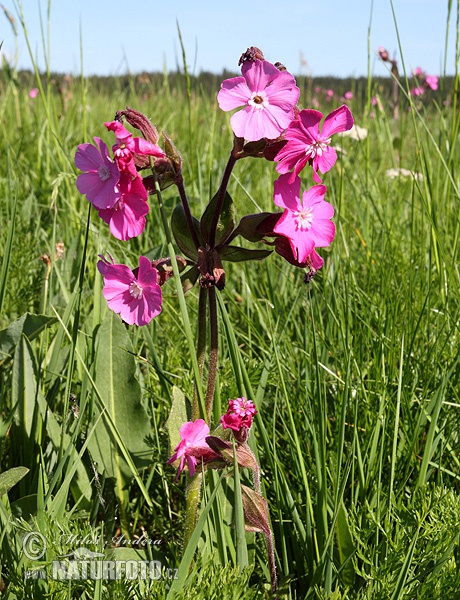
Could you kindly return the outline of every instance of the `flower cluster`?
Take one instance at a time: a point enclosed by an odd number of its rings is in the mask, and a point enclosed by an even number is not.
[[[76,183],[78,189],[97,210],[100,217],[109,225],[112,235],[121,240],[127,240],[141,234],[145,228],[146,216],[149,211],[147,191],[137,170],[134,159],[135,155],[163,158],[165,154],[158,146],[144,139],[135,137],[118,121],[104,123],[108,130],[115,133],[116,141],[112,148],[115,159],[110,158],[106,144],[99,138],[94,137],[95,145],[87,143],[79,146],[75,156],[75,164],[83,173],[78,176]]]
[[[438,88],[439,80],[438,76],[432,75],[428,75],[418,66],[412,73],[418,84],[410,90],[411,95],[415,97],[419,96],[424,95],[427,90],[431,90],[436,91]]]
[[[167,463],[172,464],[179,461],[177,479],[187,465],[190,477],[194,475],[196,469],[205,465],[224,466],[232,461],[232,453],[231,446],[224,437],[211,436],[209,427],[202,418],[182,424],[179,432],[181,439]],[[247,441],[252,424],[253,417],[257,412],[256,407],[251,400],[242,397],[229,401],[227,412],[221,418],[222,428],[232,430],[234,437],[239,444],[243,444]],[[248,461],[246,448],[237,447],[237,461],[244,466],[253,466],[252,457]]]
[[[280,63],[273,64],[265,60],[261,51],[252,47],[240,59],[241,75],[223,81],[216,100],[223,111],[237,110],[229,119],[234,135],[232,152],[220,187],[199,220],[193,216],[187,197],[182,176],[182,161],[171,141],[164,132],[164,150],[157,145],[159,134],[144,114],[130,108],[118,112],[114,120],[104,124],[115,137],[111,155],[106,144],[96,136],[93,144],[80,144],[75,155],[75,164],[81,172],[76,181],[77,189],[85,195],[115,237],[126,242],[144,232],[149,209],[148,196],[175,183],[181,202],[171,214],[171,229],[177,245],[185,257],[175,257],[186,271],[182,278],[185,291],[199,280],[200,287],[222,289],[226,283],[223,261],[261,260],[270,254],[272,250],[262,249],[253,250],[233,244],[237,235],[250,242],[260,242],[272,248],[291,264],[306,269],[306,281],[324,264],[316,249],[330,245],[335,235],[335,228],[331,220],[334,213],[332,206],[323,199],[327,191],[320,178],[334,166],[338,156],[331,143],[333,134],[349,131],[354,123],[350,109],[344,104],[326,116],[314,109],[301,109],[297,106],[300,95],[295,79]],[[161,312],[161,286],[167,278],[155,276],[158,265],[141,256],[137,273],[125,265],[116,265],[112,259],[99,261],[98,268],[104,278],[104,294],[110,307],[128,324],[144,325]],[[233,221],[235,210],[227,189],[230,173],[237,161],[246,157],[259,157],[275,162],[279,176],[274,185],[274,204],[283,211],[244,216],[238,225]],[[301,192],[300,174],[310,167],[314,186]],[[134,137],[122,123],[124,119],[144,137]],[[154,174],[142,177],[140,171],[152,168]]]

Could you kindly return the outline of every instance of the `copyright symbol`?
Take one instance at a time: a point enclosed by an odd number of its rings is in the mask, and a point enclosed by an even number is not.
[[[40,560],[46,552],[46,539],[41,533],[37,532],[29,532],[24,538],[22,543],[23,547],[24,555],[31,560]]]

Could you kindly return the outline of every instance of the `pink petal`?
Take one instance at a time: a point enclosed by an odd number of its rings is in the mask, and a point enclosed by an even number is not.
[[[303,196],[303,205],[311,206],[319,202],[322,203],[324,195],[326,194],[327,190],[326,186],[322,185],[311,186],[307,191],[304,191]]]
[[[304,130],[304,132],[307,136],[307,140],[317,139],[319,135],[319,123],[323,116],[321,112],[313,109],[304,109],[298,114],[299,125],[294,121],[291,127],[286,134],[287,139],[289,139],[292,130],[295,130],[299,128]],[[307,143],[311,143],[309,140]]]
[[[240,76],[226,80],[221,85],[221,89],[217,96],[218,103],[220,108],[225,111],[229,111],[242,106],[246,105],[251,93],[244,78]]]
[[[310,232],[314,239],[314,243],[315,247],[325,247],[330,245],[333,240],[335,236],[335,226],[332,221],[323,219],[314,220],[311,227]]]
[[[313,164],[314,168],[319,169],[321,173],[325,173],[331,169],[334,165],[337,159],[337,154],[335,149],[329,146],[323,150],[322,156],[316,156],[313,160]]]
[[[300,197],[299,199],[301,181],[299,177],[295,177],[294,181],[290,184],[290,174],[282,175],[274,182],[274,203],[278,206],[291,210],[297,210],[300,202]]]
[[[349,130],[353,126],[354,120],[351,111],[346,105],[343,105],[331,112],[325,119],[322,128],[322,137],[327,138],[336,133]]]
[[[249,88],[252,92],[262,91],[282,73],[274,66],[274,65],[267,61],[256,60],[255,62],[245,62],[242,67],[242,74],[246,81]]]

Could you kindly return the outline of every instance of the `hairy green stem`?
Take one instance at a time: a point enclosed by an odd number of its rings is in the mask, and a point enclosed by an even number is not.
[[[210,422],[211,418],[216,382],[218,359],[218,319],[217,312],[216,289],[215,286],[208,288],[209,308],[210,340],[208,375],[208,379],[205,399],[206,415],[207,421]]]
[[[197,343],[197,359],[200,376],[202,380],[206,352],[207,328],[207,289],[200,287],[198,309],[198,320]],[[192,406],[192,421],[202,417],[206,416],[201,414],[201,409],[195,385],[194,399]]]
[[[202,473],[195,472],[195,473],[192,477],[188,477],[188,482],[186,490],[186,512],[185,521],[184,544],[184,552],[195,528],[198,518],[198,510],[202,481]]]

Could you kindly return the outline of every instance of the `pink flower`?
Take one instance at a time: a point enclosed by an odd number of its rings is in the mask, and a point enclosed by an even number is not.
[[[243,427],[247,429],[251,429],[253,416],[258,412],[254,404],[251,400],[247,400],[244,396],[235,400],[230,400],[229,403],[227,412],[221,417],[221,423],[224,429],[229,428],[237,432]]]
[[[438,89],[438,84],[439,78],[436,76],[427,75],[425,79],[425,84],[434,91]]]
[[[421,67],[416,67],[414,71],[413,72],[413,77],[420,77],[424,75],[424,73]]]
[[[350,91],[348,91],[344,93],[344,98],[347,100],[351,100],[353,97],[353,93]]]
[[[133,158],[133,154],[144,155],[148,155],[160,158],[164,158],[165,154],[159,147],[144,139],[138,137],[134,137],[119,121],[105,122],[107,129],[115,133],[117,139],[112,149],[120,170],[131,173],[132,176],[136,176],[137,172]]]
[[[33,99],[37,97],[39,93],[39,89],[37,88],[32,88],[29,92],[29,96],[32,100]]]
[[[276,205],[286,209],[274,228],[274,232],[284,236],[288,238],[295,258],[300,263],[305,263],[315,248],[329,246],[335,235],[335,226],[330,220],[334,213],[333,207],[327,202],[322,199],[327,192],[325,185],[316,185],[304,192],[300,200],[300,178],[296,176],[293,183],[289,183],[290,176],[282,175],[275,182],[274,201]]]
[[[410,91],[411,95],[415,97],[417,97],[423,95],[425,92],[424,88],[420,86],[413,88]]]
[[[285,137],[288,141],[275,157],[275,161],[279,161],[276,167],[277,172],[284,174],[293,169],[290,179],[291,184],[301,170],[309,163],[313,166],[313,178],[316,183],[322,183],[317,171],[324,173],[331,169],[338,158],[335,149],[330,146],[332,134],[343,132],[351,129],[354,122],[351,111],[345,104],[333,111],[325,118],[321,133],[319,129],[319,123],[323,116],[321,112],[313,109],[301,110],[296,120],[292,121],[286,132]]]
[[[112,208],[98,210],[99,216],[109,225],[112,235],[118,239],[125,241],[141,234],[145,227],[146,221],[145,217],[149,211],[149,206],[147,200],[148,196],[140,175],[132,180],[130,174],[122,172],[120,180],[119,187],[121,195]]]
[[[112,208],[120,197],[120,191],[118,187],[118,183],[120,178],[120,172],[117,166],[110,158],[106,144],[99,138],[95,137],[96,147],[91,144],[87,143],[79,145],[75,157],[75,166],[85,172],[77,176],[76,185],[80,193],[85,194],[88,200],[98,209],[105,209]]]
[[[130,325],[135,324],[140,326],[148,324],[151,320],[161,312],[162,296],[161,286],[157,283],[158,275],[156,269],[152,267],[150,260],[142,255],[139,259],[139,266],[137,276],[125,265],[117,265],[101,256],[102,260],[98,261],[97,265],[99,272],[104,276],[104,286],[103,293],[111,310],[120,315],[123,320]]]
[[[226,112],[242,106],[246,107],[232,116],[230,122],[235,136],[251,141],[257,141],[263,138],[276,139],[288,126],[294,115],[293,110],[299,98],[300,91],[295,83],[295,79],[288,71],[280,71],[270,62],[262,60],[244,62],[242,66],[242,76],[228,79],[222,82],[220,90],[217,97],[220,108]]]
[[[187,462],[190,477],[194,475],[196,466],[198,462],[211,460],[219,456],[206,444],[206,437],[209,436],[209,427],[203,419],[199,419],[185,423],[181,426],[180,431],[181,441],[176,447],[173,455],[168,461],[169,465],[180,459],[177,476],[178,479]]]
[[[380,58],[385,62],[390,60],[388,51],[382,46],[380,46],[378,50]]]

